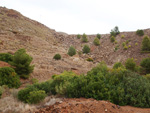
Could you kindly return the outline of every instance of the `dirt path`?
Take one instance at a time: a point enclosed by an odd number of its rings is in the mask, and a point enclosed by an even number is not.
[[[146,108],[138,108],[127,106],[122,106],[116,105],[106,101],[99,101],[92,99],[88,99],[81,98],[77,99],[65,99],[62,101],[58,102],[53,105],[39,110],[40,111],[34,112],[37,113],[150,113],[150,109]]]

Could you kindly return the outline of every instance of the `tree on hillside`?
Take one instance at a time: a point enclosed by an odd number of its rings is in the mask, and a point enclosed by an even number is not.
[[[25,79],[29,77],[30,75],[31,72],[32,74],[34,67],[34,65],[30,65],[32,61],[33,58],[29,55],[27,54],[25,49],[18,49],[20,50],[16,51],[12,59],[12,62],[9,63],[14,67],[15,71],[21,78],[25,78]]]
[[[118,26],[117,26],[113,29],[112,29],[110,33],[112,37],[113,36],[116,37],[116,35],[120,34],[120,32]]]
[[[100,42],[98,38],[96,37],[93,42],[95,44],[93,45],[99,46],[100,44]]]
[[[147,36],[146,35],[143,39],[142,44],[142,51],[150,51],[150,38]]]
[[[82,37],[82,42],[88,42],[87,35],[84,33]]]
[[[85,54],[90,53],[90,47],[88,45],[84,45],[83,50],[82,48],[83,53],[87,53]]]
[[[101,36],[98,32],[97,37],[99,40],[101,37]]]
[[[71,45],[68,51],[68,55],[72,56],[76,54],[76,49],[72,46]]]

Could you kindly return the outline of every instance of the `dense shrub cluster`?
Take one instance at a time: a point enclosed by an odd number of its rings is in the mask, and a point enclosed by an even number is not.
[[[58,60],[62,59],[61,58],[61,55],[59,54],[55,54],[55,57],[54,55],[53,59]]]
[[[14,56],[8,53],[0,53],[0,61],[8,62],[12,61],[12,56]]]
[[[29,86],[25,89],[19,91],[18,95],[19,99],[27,103],[29,99],[29,95],[33,93],[30,92],[35,92],[35,96],[37,91],[44,90],[47,95],[52,94],[54,94],[65,95],[66,97],[75,98],[83,97],[88,98],[94,98],[98,100],[109,100],[109,101],[119,105],[130,105],[138,107],[150,107],[150,96],[149,98],[150,90],[150,83],[148,79],[133,72],[127,70],[119,63],[114,66],[114,69],[110,70],[107,68],[106,64],[102,62],[90,71],[88,72],[86,76],[82,75],[77,75],[72,72],[65,72],[59,75],[54,75],[51,80],[39,84],[35,84],[29,87]],[[31,97],[35,97],[34,95]],[[41,96],[39,97],[43,97],[45,96]]]
[[[14,88],[12,87],[17,88],[19,87],[21,83],[20,82],[20,78],[19,77],[15,72],[15,70],[9,67],[2,67],[4,68],[0,68],[0,86],[5,85],[6,85],[10,88]]]
[[[139,28],[136,32],[137,35],[142,36],[144,35],[144,31],[143,30],[139,30]]]
[[[71,45],[68,51],[68,55],[72,56],[76,54],[76,49],[72,46]]]
[[[82,48],[83,53],[87,53],[85,54],[90,53],[90,47],[88,45],[84,45],[83,50]]]
[[[26,78],[25,79],[29,77],[30,75],[31,72],[32,74],[34,67],[34,65],[30,65],[30,63],[31,63],[33,58],[29,55],[27,54],[25,49],[18,49],[20,50],[16,51],[12,59],[12,62],[9,63],[14,67],[15,72],[22,78]]]

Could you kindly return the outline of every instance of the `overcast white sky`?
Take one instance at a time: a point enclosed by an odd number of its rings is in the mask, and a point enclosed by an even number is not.
[[[109,33],[111,29],[115,27],[116,26],[118,26],[120,31],[134,31],[138,29],[143,29],[150,28],[150,0],[0,0],[0,6],[4,6],[8,8],[14,9],[20,12],[24,15],[32,19],[36,20],[57,31],[65,32],[69,34],[76,34],[80,33],[93,34],[101,33],[102,34]]]

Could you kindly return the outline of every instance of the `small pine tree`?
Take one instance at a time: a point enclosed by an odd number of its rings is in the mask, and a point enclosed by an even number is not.
[[[76,54],[76,49],[72,46],[71,45],[68,51],[68,55],[72,56]]]
[[[88,45],[84,45],[83,50],[82,48],[83,53],[87,53],[85,54],[90,53],[90,47]]]
[[[101,37],[101,36],[98,32],[97,37],[99,40]]]
[[[116,37],[116,35],[120,34],[120,32],[118,26],[117,26],[113,29],[112,29],[110,33],[112,37],[113,36]]]
[[[100,44],[100,42],[98,38],[96,37],[93,42],[95,44],[93,45],[99,46]]]
[[[29,55],[27,54],[25,49],[20,49],[16,52],[15,53],[12,59],[12,62],[9,63],[14,67],[15,72],[21,77],[26,79],[27,78],[31,75],[29,74],[32,73],[34,68],[34,65],[30,65],[32,61],[33,58]]]
[[[142,51],[150,51],[150,38],[147,36],[146,35],[143,39],[142,44]]]
[[[87,35],[84,33],[82,37],[82,42],[88,42]]]

